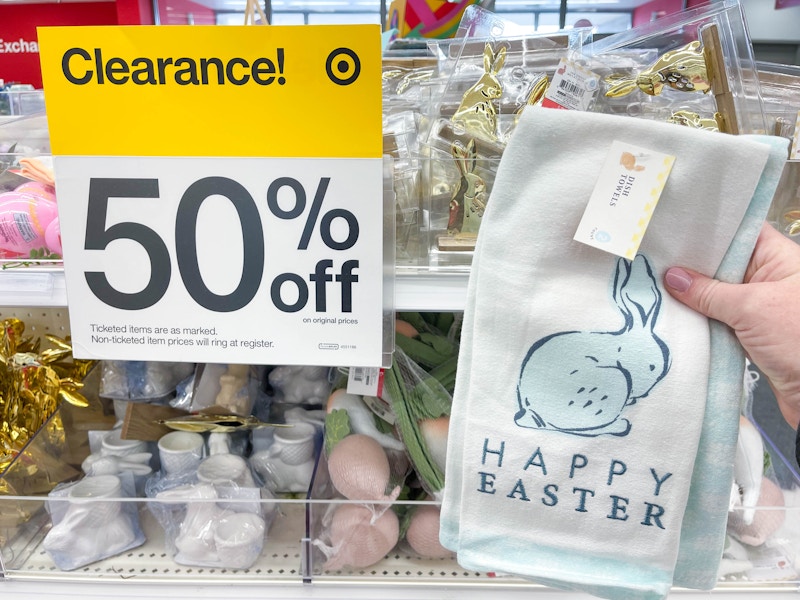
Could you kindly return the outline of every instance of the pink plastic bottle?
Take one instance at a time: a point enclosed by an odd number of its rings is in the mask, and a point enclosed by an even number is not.
[[[57,206],[54,193],[51,187],[37,182],[29,182],[23,184],[13,191],[0,194],[0,257],[5,258],[30,257],[31,250],[45,248],[53,253],[62,254]]]

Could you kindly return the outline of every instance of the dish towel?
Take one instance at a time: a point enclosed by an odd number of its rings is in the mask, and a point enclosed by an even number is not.
[[[680,551],[675,571],[674,586],[709,590],[716,586],[719,564],[724,548],[728,513],[720,509],[729,501],[741,406],[733,400],[744,394],[741,378],[746,360],[744,352],[731,329],[717,321],[709,320],[711,352],[713,368],[709,377],[709,389],[706,410],[690,493],[682,528]],[[737,283],[742,281],[756,241],[767,214],[785,165],[789,139],[773,136],[746,136],[771,146],[771,152],[750,204],[732,242],[715,274],[715,278],[730,283]]]
[[[505,152],[478,239],[470,278],[450,430],[440,538],[465,568],[521,575],[555,587],[585,591],[608,598],[661,598],[672,585],[680,548],[697,553],[699,540],[717,536],[719,521],[699,534],[682,530],[700,438],[714,434],[727,444],[729,429],[704,420],[708,395],[738,411],[740,394],[720,384],[731,376],[741,391],[743,361],[732,337],[712,336],[706,319],[673,300],[662,288],[662,274],[671,265],[683,265],[714,275],[733,250],[740,262],[752,248],[758,230],[742,222],[762,220],[778,178],[771,172],[760,195],[755,193],[766,164],[784,161],[786,149],[750,138],[719,135],[662,123],[600,114],[535,108],[526,110]],[[612,141],[620,141],[677,157],[636,259],[628,261],[572,240]],[[726,513],[730,480],[729,473],[711,474],[716,484],[703,491],[703,509]],[[717,451],[733,456],[735,434],[729,447],[703,448],[703,464],[711,464]],[[722,377],[708,368],[726,358]],[[767,203],[758,210],[750,204],[755,195]],[[686,582],[704,578],[686,571]],[[724,497],[715,494],[727,480]]]

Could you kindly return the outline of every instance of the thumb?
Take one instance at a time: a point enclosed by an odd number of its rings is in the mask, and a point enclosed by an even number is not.
[[[708,317],[733,326],[733,322],[740,313],[738,309],[740,286],[719,281],[692,270],[678,267],[672,267],[667,270],[664,277],[664,281],[669,292],[673,297],[694,310]]]

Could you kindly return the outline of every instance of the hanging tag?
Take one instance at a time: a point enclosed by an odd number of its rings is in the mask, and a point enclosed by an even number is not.
[[[599,88],[600,76],[572,61],[561,58],[557,69],[553,76],[551,83],[542,102],[542,107],[587,111],[592,103]]]
[[[376,367],[350,367],[348,375],[348,379],[346,388],[347,393],[365,396],[380,396],[382,392],[383,374],[383,370]]]
[[[676,157],[614,140],[574,237],[578,241],[628,259],[634,258],[644,235]]]
[[[385,400],[377,396],[372,396],[366,395],[361,398],[368,408],[378,417],[390,425],[394,425],[396,420],[395,415],[389,403]]]

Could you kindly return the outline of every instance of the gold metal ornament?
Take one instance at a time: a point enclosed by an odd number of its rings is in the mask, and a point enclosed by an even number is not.
[[[402,68],[387,68],[382,71],[382,82],[397,81],[394,91],[395,95],[401,95],[414,85],[428,81],[434,77],[435,69],[431,67],[422,67],[410,69]]]
[[[244,429],[252,429],[264,427],[292,427],[292,424],[275,424],[263,422],[252,416],[221,415],[203,414],[191,414],[157,421],[157,423],[175,430],[201,433],[206,432],[213,432],[228,433]]]
[[[788,235],[793,236],[800,234],[800,209],[792,209],[786,211],[783,216],[784,226],[784,230]]]
[[[451,154],[461,174],[461,179],[452,196],[449,209],[448,234],[453,235],[460,233],[477,234],[486,207],[487,199],[486,185],[483,179],[474,172],[477,164],[477,152],[474,138],[470,139],[466,147],[459,143],[452,143],[451,148]]]
[[[665,86],[681,92],[700,92],[707,93],[711,88],[711,79],[704,52],[699,41],[694,41],[681,48],[667,52],[660,57],[657,61],[634,77],[617,74],[609,76],[605,80],[609,87],[606,93],[606,97],[621,97],[629,94],[638,88],[643,92],[652,96],[656,96],[661,94]]]
[[[550,81],[547,75],[545,75],[538,79],[530,88],[526,101],[517,109],[516,114],[520,116],[527,106],[532,106],[541,105],[541,104],[548,89],[549,89]]]
[[[722,125],[720,125],[722,117],[719,113],[715,113],[714,118],[703,118],[698,114],[688,110],[680,110],[674,112],[667,120],[667,122],[684,126],[712,131],[720,131]]]
[[[496,54],[490,44],[486,43],[483,54],[484,73],[479,80],[465,92],[458,108],[451,119],[454,124],[460,124],[468,134],[477,136],[494,141],[498,140],[497,125],[497,109],[494,102],[502,96],[503,90],[498,74],[506,60],[506,48],[502,46]]]

